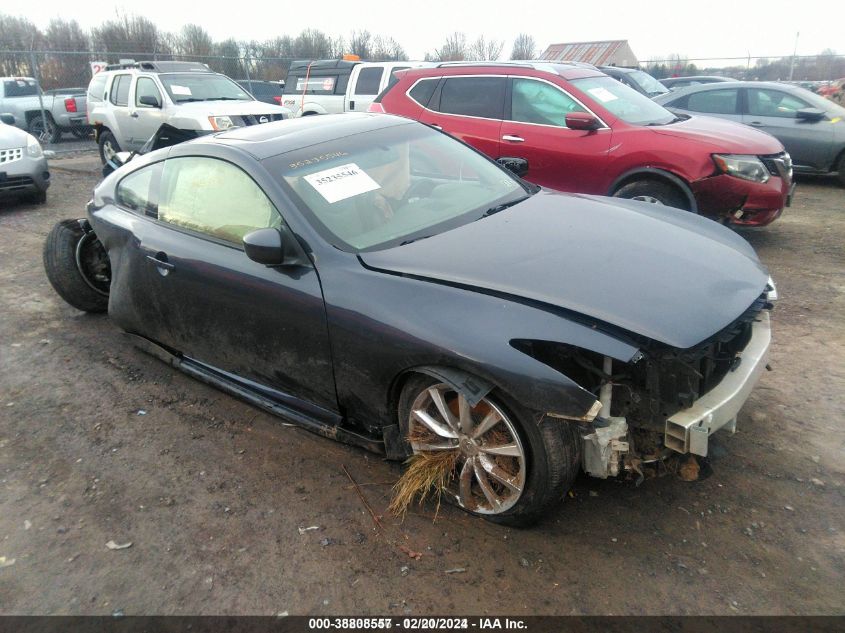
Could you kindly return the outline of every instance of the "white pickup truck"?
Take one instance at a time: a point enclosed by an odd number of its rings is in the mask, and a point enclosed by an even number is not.
[[[342,60],[293,61],[288,73],[282,101],[282,105],[293,111],[296,117],[320,114],[351,112],[365,112],[381,91],[396,82],[395,71],[431,65],[426,62],[395,61],[391,62],[366,62]]]

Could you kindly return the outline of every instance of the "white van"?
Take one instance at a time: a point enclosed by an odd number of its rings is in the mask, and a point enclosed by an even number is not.
[[[287,76],[282,105],[290,109],[297,116],[350,112],[365,112],[379,93],[396,82],[395,71],[416,67],[431,66],[426,62],[393,61],[389,62],[364,62],[344,60],[293,61]]]

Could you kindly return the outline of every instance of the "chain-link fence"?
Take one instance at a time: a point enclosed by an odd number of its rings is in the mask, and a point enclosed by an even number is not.
[[[256,56],[189,55],[128,52],[68,51],[32,51],[0,49],[0,75],[7,83],[6,95],[0,102],[0,113],[10,112],[15,116],[17,125],[37,135],[47,149],[60,153],[97,149],[87,122],[85,93],[92,76],[106,65],[129,60],[180,61],[201,62],[237,81],[250,80],[280,81],[286,79],[292,58]],[[659,79],[684,75],[716,74],[739,79],[800,82],[810,89],[819,83],[845,77],[845,55],[822,54],[809,56],[767,57],[756,56],[717,58],[685,58],[677,56],[641,62],[640,66]]]
[[[45,149],[60,153],[83,151],[96,149],[91,129],[87,122],[85,93],[91,78],[108,64],[114,64],[131,60],[180,61],[200,62],[238,81],[252,81],[257,80],[278,81],[285,80],[292,58],[264,57],[162,55],[141,53],[0,50],[0,75],[5,83],[4,95],[0,100],[0,112],[13,114],[18,127],[26,129],[38,137]]]

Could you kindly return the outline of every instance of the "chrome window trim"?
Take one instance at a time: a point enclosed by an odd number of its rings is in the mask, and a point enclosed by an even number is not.
[[[409,93],[422,81],[469,77],[475,78],[480,77],[503,78],[507,80],[511,78],[528,79],[544,82],[558,89],[577,103],[598,120],[602,126],[599,130],[611,128],[602,118],[596,114],[580,100],[556,84],[552,82],[542,78],[519,75],[481,74],[461,74],[459,75],[445,75],[422,77],[417,80],[406,90],[405,95],[408,99],[420,106],[425,111],[444,116],[468,118],[482,120],[508,122],[557,129],[572,129],[566,127],[526,122],[503,118],[499,119],[441,112],[433,110],[415,100]]]

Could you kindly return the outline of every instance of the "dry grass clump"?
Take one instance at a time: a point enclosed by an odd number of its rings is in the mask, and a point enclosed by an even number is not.
[[[389,509],[394,516],[403,517],[414,500],[418,497],[418,502],[421,506],[429,496],[436,498],[438,511],[443,490],[447,487],[454,477],[454,472],[459,455],[458,451],[421,452],[412,456],[406,462],[407,468],[393,488],[393,495]]]

